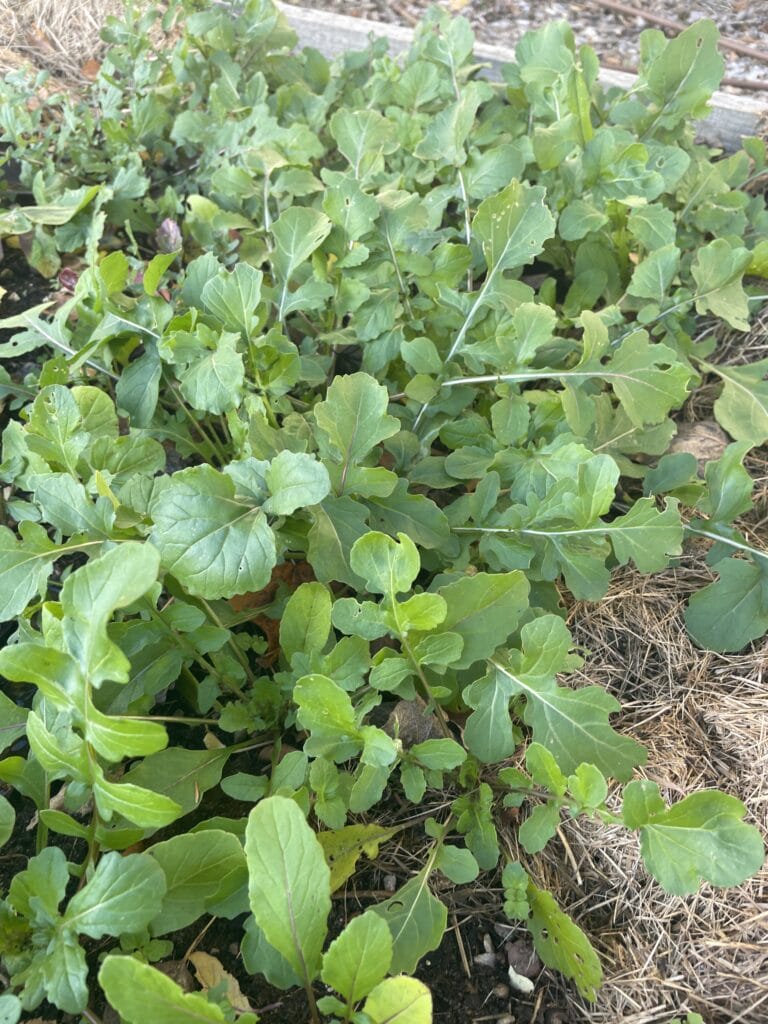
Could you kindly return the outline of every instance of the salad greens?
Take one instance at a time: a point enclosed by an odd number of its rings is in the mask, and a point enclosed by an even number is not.
[[[747,186],[766,168],[766,143],[754,138],[728,157],[695,143],[694,125],[723,74],[714,24],[702,20],[673,40],[645,31],[639,79],[628,93],[600,85],[596,55],[559,22],[525,34],[500,84],[482,80],[468,22],[431,10],[401,63],[378,41],[331,64],[313,49],[293,53],[294,35],[269,0],[230,5],[174,0],[163,13],[131,6],[103,32],[110,48],[86,92],[22,103],[30,85],[19,71],[0,84],[0,238],[36,272],[64,286],[57,299],[0,320],[3,522],[0,528],[0,617],[7,625],[0,698],[1,780],[15,795],[0,798],[0,841],[10,841],[20,809],[35,809],[37,849],[0,899],[0,956],[11,984],[0,1009],[11,1023],[46,1000],[74,1015],[110,1004],[124,1021],[257,1020],[224,983],[189,994],[150,964],[170,956],[174,935],[207,914],[242,923],[243,967],[279,988],[304,987],[312,1021],[428,1024],[432,996],[410,973],[444,936],[448,908],[433,890],[440,876],[460,886],[500,867],[506,916],[529,929],[540,958],[594,1000],[603,975],[587,937],[536,883],[535,859],[566,818],[584,814],[636,832],[645,869],[672,894],[740,883],[762,865],[763,843],[737,798],[708,789],[667,805],[653,782],[633,777],[647,753],[610,722],[620,705],[606,690],[567,679],[582,663],[565,622],[565,596],[599,602],[617,565],[654,573],[674,563],[688,537],[707,541],[715,580],[690,598],[686,624],[698,645],[735,651],[768,631],[768,554],[747,542],[738,522],[753,502],[745,455],[768,439],[768,364],[720,364],[714,323],[744,332],[765,298],[767,207]],[[427,848],[422,870],[335,935],[327,930],[332,895],[405,826],[383,813],[394,791],[410,804]],[[722,385],[713,412],[733,440],[701,475],[694,455],[668,452],[679,408],[704,380]],[[503,854],[498,831],[504,809],[521,809],[520,862]],[[166,47],[152,44],[155,22],[173,33]]]

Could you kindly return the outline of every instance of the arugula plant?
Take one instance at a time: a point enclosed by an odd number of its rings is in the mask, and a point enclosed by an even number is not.
[[[753,502],[745,455],[768,438],[765,365],[720,365],[713,333],[696,335],[697,316],[744,331],[763,298],[768,211],[748,185],[766,170],[765,143],[753,138],[728,158],[695,143],[693,126],[723,72],[713,24],[701,21],[673,40],[645,32],[639,80],[630,94],[600,87],[595,56],[560,22],[526,34],[500,84],[481,80],[467,21],[432,10],[400,63],[379,44],[330,64],[312,49],[294,54],[292,32],[268,0],[250,0],[238,11],[175,0],[161,16],[176,41],[154,52],[148,32],[160,13],[130,9],[105,29],[110,49],[86,94],[20,104],[21,74],[0,84],[1,161],[15,161],[1,191],[0,233],[41,274],[68,282],[70,297],[5,318],[1,357],[3,523],[0,527],[0,618],[9,626],[0,675],[35,692],[29,708],[0,694],[1,778],[17,795],[0,799],[0,841],[8,842],[22,801],[35,808],[37,852],[0,901],[0,954],[12,984],[2,1009],[11,1019],[47,1000],[74,1014],[103,998],[86,987],[96,939],[116,940],[98,973],[103,994],[126,1022],[168,1006],[175,1019],[254,1020],[219,989],[185,994],[153,967],[180,931],[205,915],[245,919],[242,962],[278,987],[303,986],[314,1021],[430,1020],[430,993],[409,976],[444,934],[448,909],[435,893],[501,867],[507,917],[529,928],[541,960],[594,1000],[602,970],[586,936],[535,882],[535,859],[566,818],[584,814],[636,833],[645,869],[672,894],[740,883],[762,864],[763,846],[738,799],[709,789],[667,806],[655,785],[632,777],[646,751],[610,724],[619,703],[599,686],[573,687],[567,677],[581,664],[564,621],[564,595],[600,601],[617,565],[654,573],[675,562],[688,536],[706,540],[717,580],[690,598],[686,625],[701,646],[737,650],[768,630],[768,555],[747,542],[739,522]],[[424,868],[327,943],[329,897],[402,828],[379,823],[392,789],[413,805],[427,837]],[[668,452],[678,410],[703,380],[723,382],[713,411],[734,442],[700,476],[694,456]],[[529,861],[502,863],[497,827],[504,807],[523,810],[516,840]],[[239,818],[214,813],[220,792],[242,809]],[[420,809],[442,794],[442,817]],[[54,836],[76,841],[68,862]],[[318,978],[337,994],[317,999]],[[248,755],[269,747],[267,767]]]

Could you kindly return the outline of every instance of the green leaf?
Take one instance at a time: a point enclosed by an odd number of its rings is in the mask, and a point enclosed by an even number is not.
[[[664,511],[659,511],[653,498],[642,498],[637,500],[627,513],[612,520],[606,527],[606,533],[611,541],[616,558],[622,566],[632,560],[641,572],[652,572],[659,571],[668,565],[671,557],[682,554],[683,528],[676,499],[666,499]]]
[[[185,993],[171,978],[150,966],[130,957],[110,955],[106,958],[99,971],[98,980],[110,1004],[119,1014],[125,1024],[143,1024],[149,1019],[155,1024],[199,1024],[206,1021],[222,1024],[226,1021],[223,1010],[219,1006],[209,1002],[204,996],[196,993]]]
[[[161,869],[165,879],[166,889],[160,906],[155,905],[152,919],[152,935],[163,935],[185,928],[203,914],[210,905],[228,897],[247,882],[247,868],[241,843],[235,835],[216,829],[207,829],[199,832],[180,834],[150,847],[148,853]]]
[[[155,295],[162,279],[166,271],[179,256],[179,251],[174,251],[169,253],[158,253],[151,259],[144,270],[143,279],[143,287],[145,294],[151,296]],[[104,265],[102,261],[102,270]]]
[[[144,758],[123,776],[123,783],[129,783],[134,787],[143,787],[172,801],[178,813],[188,813],[197,807],[204,793],[218,784],[231,751],[227,749],[197,750],[173,747]]]
[[[349,694],[331,679],[319,674],[303,676],[294,687],[293,699],[298,706],[297,719],[300,725],[312,734],[305,744],[305,752],[311,756],[326,756],[340,762],[358,753],[363,743]]]
[[[413,151],[415,156],[422,160],[435,160],[439,166],[451,164],[457,167],[462,166],[466,161],[465,143],[474,124],[477,111],[481,103],[490,98],[492,94],[486,83],[470,82],[463,89],[455,102],[443,107],[436,116],[429,120],[424,136]]]
[[[690,795],[669,808],[665,808],[656,784],[644,779],[632,783],[624,789],[623,817],[628,827],[639,830],[641,855],[648,870],[667,891],[676,895],[686,895],[696,891],[702,879],[716,886],[738,885],[760,868],[764,860],[765,850],[758,830],[742,821],[747,809],[739,800],[714,790],[701,791]]]
[[[550,893],[538,889],[533,883],[529,881],[527,895],[531,910],[531,917],[528,923],[536,951],[544,964],[574,981],[580,995],[589,1001],[594,1003],[603,978],[600,962],[586,934],[565,914],[559,909]]]
[[[539,853],[555,835],[560,824],[560,813],[558,805],[554,803],[549,802],[535,806],[519,829],[518,834],[520,842],[527,853],[532,854]]]
[[[33,598],[45,592],[52,565],[61,552],[47,538],[36,531],[29,535],[29,543],[16,539],[11,531],[0,525],[0,621],[8,621],[21,614]]]
[[[529,584],[521,571],[491,574],[482,572],[462,578],[439,589],[438,593],[446,602],[448,609],[439,633],[455,633],[463,638],[463,647],[460,657],[452,663],[454,668],[468,668],[478,660],[489,657],[515,631],[520,617],[528,605]]]
[[[530,262],[543,250],[545,241],[555,234],[555,221],[544,203],[545,188],[513,180],[504,190],[480,203],[472,224],[473,235],[480,242],[488,271],[484,289],[488,289],[493,278],[501,271],[518,268]]]
[[[403,976],[384,979],[371,993],[363,1006],[363,1011],[374,1024],[432,1024],[432,998],[429,989],[421,982],[414,978]]]
[[[97,686],[108,678],[122,683],[128,681],[129,664],[125,656],[107,635],[107,624],[115,610],[127,607],[144,595],[154,584],[157,578],[160,561],[158,553],[151,545],[128,541],[77,570],[66,580],[61,593],[61,604],[64,612],[63,631],[70,651],[88,677],[91,684]]]
[[[299,652],[308,655],[321,652],[328,640],[331,629],[331,596],[327,587],[320,583],[303,583],[293,593],[286,604],[280,623],[279,638],[282,652],[289,665],[294,654]]]
[[[163,568],[174,575],[191,594],[210,599],[260,591],[269,582],[276,559],[275,538],[262,509],[236,494],[233,478],[206,465],[194,467],[174,474],[168,486],[160,492],[151,509],[154,522],[151,540],[160,553]]]
[[[327,931],[327,920],[330,909],[330,873],[320,845],[295,801],[274,795],[261,801],[250,813],[246,830],[245,850],[249,873],[249,901],[255,919],[268,941],[285,959],[306,985],[310,984],[320,971],[323,944]]]
[[[460,885],[474,881],[477,877],[480,869],[476,859],[468,849],[446,844],[441,847],[434,865],[455,884]]]
[[[566,777],[560,770],[554,756],[547,748],[536,742],[532,742],[528,746],[526,752],[526,767],[536,785],[542,786],[557,796],[563,796],[566,792],[568,781]]]
[[[453,544],[446,515],[432,500],[423,495],[408,493],[408,481],[400,477],[391,493],[386,497],[369,497],[368,502],[371,512],[371,526],[393,535],[405,532],[418,546],[430,549],[437,548],[449,553]]]
[[[330,132],[337,144],[339,150],[349,163],[355,179],[364,180],[383,165],[382,156],[395,150],[398,146],[397,132],[395,124],[389,121],[378,112],[370,109],[356,110],[338,109],[330,119]]]
[[[752,504],[751,497],[754,486],[754,480],[743,465],[743,459],[752,446],[746,441],[729,444],[716,462],[708,462],[705,468],[705,477],[707,484],[707,491],[696,507],[707,516],[711,522],[722,523],[730,523],[740,515],[750,509]]]
[[[22,1008],[22,1004],[15,995],[6,993],[0,996],[0,1024],[17,1024],[21,1018]]]
[[[48,999],[55,1005],[67,1013],[78,1014],[85,1009],[88,998],[87,976],[88,972],[84,950],[80,945],[75,934],[69,930],[64,929],[55,931],[44,953],[44,957],[37,957],[31,968],[32,977],[28,978],[26,985],[30,985],[38,972]]]
[[[218,335],[211,335],[209,343],[179,376],[181,393],[193,409],[219,414],[238,407],[240,403],[245,375],[243,359],[237,350],[238,334],[224,332]]]
[[[649,343],[645,330],[632,333],[621,345],[607,366],[606,375],[630,420],[637,427],[661,422],[672,409],[682,405],[688,394],[688,383],[692,375],[691,371],[678,360],[673,350],[666,345]]]
[[[627,289],[628,293],[637,297],[651,299],[660,304],[667,295],[680,263],[680,251],[675,245],[668,245],[650,252],[636,267]]]
[[[698,591],[690,598],[685,614],[686,627],[696,643],[702,648],[723,652],[736,652],[768,631],[768,571],[761,565],[739,559],[727,558],[717,564],[719,579]]]
[[[314,406],[314,416],[321,433],[319,439],[322,457],[339,467],[333,479],[337,494],[343,494],[347,485],[347,477],[351,468],[358,465],[373,448],[386,438],[390,437],[400,429],[399,421],[386,413],[389,397],[386,389],[366,373],[356,373],[351,375],[336,377],[328,388],[325,400]]]
[[[125,777],[120,783],[109,782],[102,776],[97,775],[93,783],[94,798],[101,817],[106,821],[111,821],[114,814],[124,817],[130,822],[146,829],[157,829],[169,824],[181,815],[182,809],[178,803],[163,795],[125,781]],[[141,764],[146,764],[146,759]]]
[[[367,532],[368,509],[362,504],[346,496],[326,498],[321,505],[312,507],[309,513],[312,523],[308,536],[308,558],[317,578],[323,582],[339,581],[354,587],[362,586],[362,580],[352,570],[349,564],[349,553],[356,540]]]
[[[370,910],[360,916],[352,919],[338,938],[333,941],[323,957],[322,981],[341,994],[349,1005],[357,1002],[370,993],[388,973],[392,957],[392,938],[388,926],[381,918]]]
[[[17,739],[24,735],[28,712],[26,708],[20,706],[0,691],[0,754],[15,743]]]
[[[682,120],[701,118],[708,112],[707,101],[719,85],[725,65],[718,48],[719,31],[713,21],[699,20],[665,45],[650,65],[645,76],[654,105],[651,109],[654,114],[651,127],[675,128]]]
[[[742,247],[733,248],[726,239],[719,238],[698,249],[691,267],[691,273],[697,285],[696,306],[697,313],[711,312],[738,330],[749,331],[749,308],[746,294],[742,286],[742,277],[751,259],[749,251]]]
[[[332,227],[331,222],[325,214],[311,208],[294,206],[284,210],[272,227],[275,246],[272,261],[276,274],[281,283],[278,301],[278,319],[283,320],[289,301],[288,286],[298,268],[305,262],[328,235]]]
[[[105,935],[118,936],[122,934],[140,932],[157,914],[166,889],[165,879],[161,870],[147,854],[135,854],[124,856],[111,851],[101,858],[93,875],[85,887],[79,890],[68,903],[64,918],[65,925],[77,932],[98,940]]]
[[[365,580],[367,589],[373,593],[384,594],[393,599],[396,594],[409,591],[420,569],[420,560],[417,548],[408,535],[399,532],[396,541],[385,534],[374,531],[370,531],[355,542],[350,555],[351,569]]]
[[[557,616],[545,615],[522,627],[522,651],[512,651],[507,662],[492,660],[491,664],[496,671],[495,687],[510,696],[519,693],[526,697],[525,722],[532,727],[534,740],[548,749],[554,756],[561,770],[567,774],[574,772],[582,762],[593,764],[607,776],[624,781],[629,778],[634,767],[645,761],[646,753],[640,744],[615,732],[609,724],[609,715],[619,710],[619,702],[599,686],[589,686],[576,690],[561,688],[555,683],[554,672],[560,666],[570,644],[570,635],[563,621]]]
[[[394,973],[404,972],[409,974],[414,972],[421,958],[440,944],[447,923],[447,908],[431,894],[428,883],[429,876],[426,868],[406,883],[389,899],[377,904],[372,910],[387,923],[393,938],[393,956],[390,970]]]
[[[508,862],[502,872],[502,883],[504,894],[504,913],[511,920],[526,921],[531,913],[527,895],[529,877],[519,862]]]
[[[8,841],[13,833],[15,821],[15,812],[12,806],[4,796],[0,795],[0,847],[4,846]]]
[[[703,363],[705,369],[718,375],[724,384],[721,394],[715,402],[714,409],[717,420],[736,441],[748,442],[754,446],[764,444],[768,438],[768,382],[764,379],[768,373],[768,359],[764,359],[745,366],[722,366]]]
[[[248,338],[258,323],[255,311],[260,302],[263,274],[245,262],[238,262],[230,273],[221,269],[218,275],[208,280],[204,286],[201,295],[201,300],[207,311],[217,317],[226,331],[238,331],[244,338]]]
[[[264,476],[270,492],[270,497],[263,506],[265,511],[273,515],[289,515],[299,508],[319,504],[330,492],[330,481],[327,468],[312,455],[283,450],[272,461]]]

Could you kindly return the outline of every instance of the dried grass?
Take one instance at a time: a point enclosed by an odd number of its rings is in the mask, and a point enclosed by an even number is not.
[[[123,0],[0,0],[0,23],[3,27],[3,45],[0,49],[0,75],[26,64],[38,69],[45,69],[65,81],[76,81],[82,78],[82,69],[86,61],[100,58],[104,45],[99,36],[107,16],[119,14],[123,8]]]

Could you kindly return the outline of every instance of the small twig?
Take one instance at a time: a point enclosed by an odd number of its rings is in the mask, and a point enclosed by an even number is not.
[[[579,869],[574,855],[569,845],[561,828],[557,827],[557,834],[564,848],[567,857],[573,869],[576,881],[579,886],[583,884]]]
[[[537,995],[532,1015],[530,1019],[530,1024],[535,1024],[544,996],[544,990],[540,989]]]
[[[472,974],[466,951],[461,933],[460,926],[455,912],[452,913],[453,925],[453,930],[455,935],[460,957],[464,971],[467,977],[471,979]]]
[[[390,8],[400,17],[414,26],[419,23],[419,19],[410,11],[395,0],[390,0]]]
[[[192,954],[198,946],[207,932],[216,920],[216,916],[212,916],[210,920],[201,931],[193,940],[181,959],[183,963],[187,962]]]
[[[600,7],[632,17],[639,17],[646,21],[678,33],[689,27],[678,21],[664,17],[616,0],[582,0],[587,6]],[[721,48],[747,56],[759,62],[768,64],[768,53],[758,50],[730,37],[721,36],[717,43]]]

